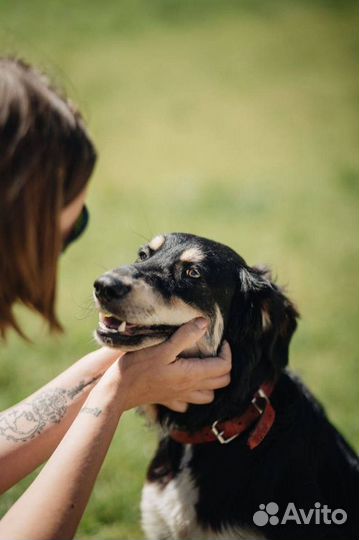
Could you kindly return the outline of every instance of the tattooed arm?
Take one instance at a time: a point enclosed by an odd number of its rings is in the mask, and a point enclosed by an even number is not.
[[[0,494],[12,486],[42,463],[49,457],[65,434],[91,390],[104,372],[119,356],[119,352],[103,348],[84,357],[40,390],[20,403],[0,414]]]
[[[224,345],[218,358],[178,360],[180,352],[197,342],[203,335],[205,328],[192,322],[183,326],[166,342],[157,346],[126,354],[111,364],[99,381],[91,390],[82,410],[77,416],[52,455],[35,480],[4,516],[0,522],[0,540],[27,540],[31,538],[38,540],[72,539],[87,503],[123,410],[148,403],[190,402],[195,403],[209,403],[213,398],[213,389],[228,385],[231,365],[229,345]]]
[[[16,540],[34,538],[38,540],[69,539],[73,537],[92,490],[97,475],[108,449],[124,407],[118,390],[112,384],[103,384],[101,380],[91,391],[84,406],[79,412],[56,449],[33,483],[10,509],[0,521],[0,540]]]

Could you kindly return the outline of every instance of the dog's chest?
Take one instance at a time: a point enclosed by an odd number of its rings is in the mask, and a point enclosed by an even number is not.
[[[198,500],[198,491],[193,480],[188,464],[191,458],[191,448],[188,444],[185,449],[182,457],[178,474],[164,485],[158,482],[151,482],[146,484],[143,489],[141,505],[142,519],[142,524],[147,538],[152,539],[160,540],[164,539],[189,538],[195,526],[196,520],[196,515],[195,506]]]
[[[214,531],[209,528],[205,528],[198,523],[196,508],[199,498],[199,491],[192,476],[189,464],[192,454],[191,445],[186,445],[178,474],[164,485],[158,482],[147,482],[143,488],[141,506],[142,524],[147,540],[175,540],[179,539],[188,540],[261,540],[265,538],[256,532],[238,527],[229,527],[224,524],[221,532]]]

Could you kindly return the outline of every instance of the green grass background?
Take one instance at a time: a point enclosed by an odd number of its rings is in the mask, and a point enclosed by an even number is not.
[[[58,312],[68,331],[62,338],[49,338],[37,317],[20,312],[26,330],[35,342],[29,347],[12,334],[6,347],[1,346],[0,407],[5,408],[26,396],[95,346],[91,337],[97,318],[91,304],[91,283],[103,270],[132,261],[140,243],[157,233],[167,231],[190,231],[227,243],[240,252],[250,264],[267,263],[299,307],[302,319],[292,345],[291,364],[326,406],[329,416],[358,450],[357,277],[357,232],[358,114],[354,48],[356,19],[354,2],[275,0],[258,1],[172,0],[71,0],[0,0],[0,45],[2,53],[16,53],[44,68],[82,109],[98,148],[100,157],[90,192],[91,227],[85,237],[62,257]],[[139,521],[139,498],[145,470],[155,444],[155,437],[134,414],[127,413],[116,436],[77,535],[79,539],[142,539]],[[2,497],[0,509],[3,513],[29,482],[29,478]]]

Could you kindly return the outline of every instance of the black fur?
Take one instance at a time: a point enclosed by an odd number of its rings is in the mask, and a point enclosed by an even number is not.
[[[219,306],[224,322],[223,337],[230,343],[233,361],[230,386],[216,392],[214,401],[210,405],[190,406],[186,413],[176,413],[162,406],[158,406],[158,419],[165,429],[170,425],[193,432],[218,420],[225,420],[239,415],[247,408],[256,390],[266,381],[276,381],[275,389],[270,399],[276,413],[276,419],[269,433],[261,444],[252,451],[247,445],[248,431],[227,445],[216,442],[192,446],[193,456],[188,466],[200,494],[196,508],[198,522],[205,528],[220,531],[229,526],[256,529],[270,540],[358,540],[358,457],[327,418],[322,408],[304,385],[287,371],[290,340],[296,328],[298,312],[279,287],[272,282],[267,271],[249,267],[241,257],[228,247],[193,235],[170,234],[157,252],[144,247],[145,256],[125,271],[151,284],[169,303],[176,296],[213,318],[215,304]],[[340,525],[322,523],[302,525],[291,522],[284,525],[257,527],[253,524],[253,516],[260,504],[275,501],[282,511],[290,501],[307,512],[316,504],[345,510],[348,516],[347,523]],[[165,435],[148,470],[148,480],[163,488],[179,474],[184,447]],[[197,247],[204,255],[203,261],[195,265],[201,273],[200,280],[189,280],[184,272],[185,265],[179,263],[180,254],[190,247]],[[112,313],[118,306],[112,302]]]
[[[227,445],[216,443],[192,445],[193,457],[189,465],[192,475],[199,490],[199,501],[196,509],[198,518],[204,529],[209,528],[219,531],[228,526],[240,526],[253,527],[253,516],[260,504],[275,501],[283,510],[290,501],[307,512],[318,502],[332,509],[341,508],[348,513],[348,521],[342,525],[298,525],[293,522],[275,526],[269,524],[260,528],[265,537],[272,540],[358,540],[358,459],[354,452],[326,417],[322,408],[301,382],[285,370],[279,377],[271,402],[276,412],[276,420],[269,434],[256,449],[250,450],[246,444],[248,434],[244,434]],[[162,440],[148,471],[148,480],[163,485],[177,475],[183,447],[168,436]]]
[[[248,406],[259,387],[263,382],[276,379],[288,362],[289,343],[296,326],[297,311],[277,286],[269,281],[268,271],[248,267],[240,257],[234,262],[236,278],[229,295],[230,301],[224,307],[218,290],[215,300],[219,304],[225,322],[223,337],[230,343],[233,360],[230,386],[217,391],[215,399],[211,404],[198,406],[191,405],[186,413],[176,413],[160,407],[160,419],[162,423],[173,423],[189,431],[194,431],[204,426],[212,424],[216,419],[226,420],[242,413]],[[270,320],[269,329],[263,330],[262,310],[266,311]]]

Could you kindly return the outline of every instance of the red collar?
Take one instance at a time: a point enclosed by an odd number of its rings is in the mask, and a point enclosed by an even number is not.
[[[263,440],[271,429],[275,419],[275,411],[270,403],[269,399],[274,387],[273,381],[262,385],[256,393],[251,403],[244,413],[240,416],[223,422],[216,420],[211,426],[207,426],[192,434],[182,430],[172,430],[169,434],[171,438],[180,443],[185,444],[198,444],[218,441],[222,444],[227,444],[236,438],[258,420],[254,428],[250,434],[247,443],[251,450],[257,447]]]

